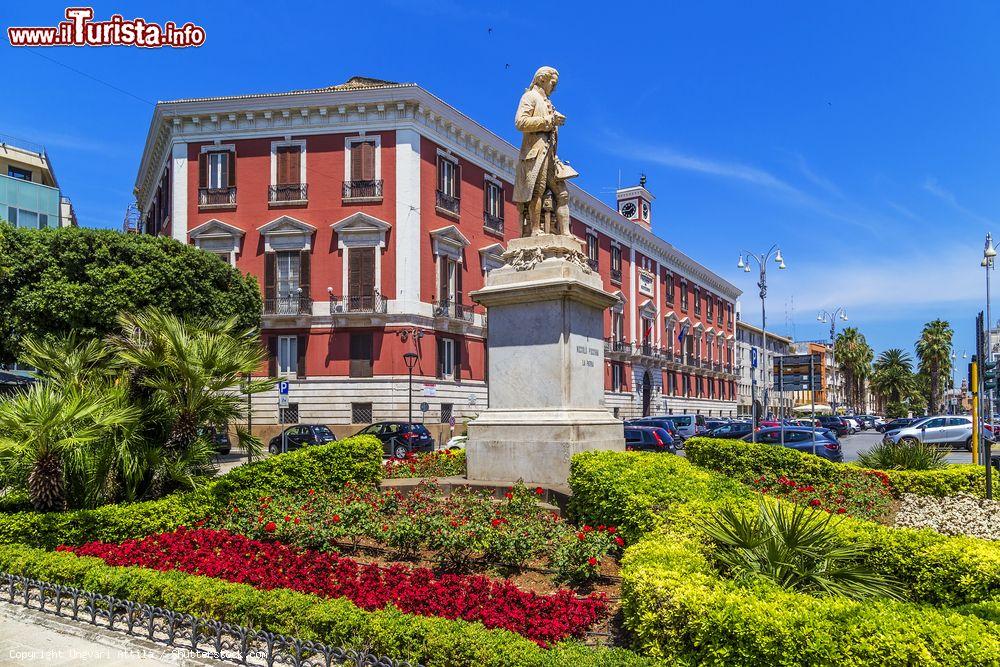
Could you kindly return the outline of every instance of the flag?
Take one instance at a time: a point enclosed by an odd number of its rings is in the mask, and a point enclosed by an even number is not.
[[[682,344],[687,333],[689,326],[685,325],[680,328],[678,338],[678,342]]]

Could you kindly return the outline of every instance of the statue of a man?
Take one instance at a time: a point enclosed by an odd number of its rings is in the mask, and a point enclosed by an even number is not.
[[[553,67],[543,66],[536,71],[530,86],[521,97],[515,116],[515,126],[523,135],[514,187],[513,201],[521,205],[523,216],[529,223],[524,235],[539,235],[548,232],[570,236],[569,199],[565,181],[576,175],[576,171],[557,159],[558,127],[564,124],[565,116],[557,112],[549,98],[558,83],[558,73]],[[542,219],[544,197],[547,190],[551,191],[555,206],[555,229],[544,230]]]

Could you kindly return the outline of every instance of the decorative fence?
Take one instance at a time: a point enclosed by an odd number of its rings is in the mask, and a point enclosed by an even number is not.
[[[0,573],[0,602],[7,602],[174,647],[204,654],[214,658],[244,665],[291,665],[295,667],[330,667],[334,665],[352,665],[356,667],[422,667],[410,663],[361,651],[349,650],[228,623],[61,585],[49,583],[6,573]]]

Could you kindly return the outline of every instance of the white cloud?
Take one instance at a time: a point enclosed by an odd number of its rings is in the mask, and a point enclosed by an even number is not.
[[[950,205],[953,209],[966,216],[980,223],[988,225],[993,225],[991,220],[969,209],[961,204],[953,193],[941,185],[936,178],[932,176],[928,176],[925,180],[922,187],[926,191]]]

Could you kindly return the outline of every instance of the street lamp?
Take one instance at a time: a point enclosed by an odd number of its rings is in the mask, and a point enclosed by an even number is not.
[[[837,369],[835,348],[836,322],[838,318],[843,321],[848,321],[845,307],[842,306],[835,309],[832,313],[825,310],[821,311],[817,317],[817,321],[830,324],[830,336],[832,355],[832,368],[833,376],[832,380],[833,388],[831,404],[832,414],[836,414]]]
[[[986,277],[986,330],[985,334],[986,340],[986,362],[993,363],[993,347],[991,337],[991,328],[992,324],[991,313],[990,272],[993,268],[997,252],[993,244],[991,233],[987,232],[981,266],[985,269]],[[991,442],[990,438],[985,437],[984,430],[981,426],[979,432],[983,442],[984,460],[986,471],[986,495],[988,499],[992,499]],[[987,403],[987,414],[992,422],[992,414],[994,410],[994,391],[989,389]],[[975,415],[974,419],[979,419],[980,415]],[[980,374],[980,382],[982,382],[982,374]],[[979,411],[982,415],[982,407]]]
[[[751,270],[751,260],[757,263],[759,268],[759,278],[757,284],[761,301],[761,311],[762,315],[761,330],[762,334],[761,345],[761,358],[766,364],[766,295],[767,291],[766,278],[767,263],[772,257],[774,252],[773,260],[778,264],[778,268],[782,270],[786,268],[780,248],[775,244],[765,253],[758,255],[744,250],[739,257],[737,268],[742,269],[748,274]],[[767,387],[765,381],[762,391],[763,397],[762,405],[766,408],[767,400]],[[753,369],[751,369],[752,381],[752,393],[753,391]],[[766,374],[761,370],[762,379],[766,378]],[[755,434],[751,438],[755,443]],[[759,421],[759,417],[755,420],[755,424]],[[754,402],[755,397],[751,396]]]
[[[418,355],[413,352],[408,352],[403,355],[404,362],[408,370],[408,423],[413,423],[412,414],[412,377],[413,371],[418,359]]]

